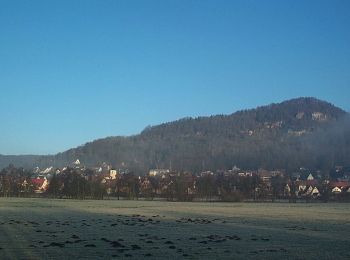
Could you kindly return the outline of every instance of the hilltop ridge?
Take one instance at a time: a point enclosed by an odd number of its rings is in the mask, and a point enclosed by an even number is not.
[[[218,115],[206,117],[186,118],[154,126],[148,127],[138,135],[126,137],[109,137],[93,141],[79,147],[51,156],[0,156],[0,166],[5,166],[9,163],[27,167],[42,166],[60,166],[65,165],[79,158],[84,165],[91,166],[106,162],[117,168],[127,168],[134,171],[143,172],[151,168],[167,168],[171,167],[178,170],[200,171],[206,169],[226,169],[236,165],[247,168],[257,168],[261,167],[271,169],[281,168],[290,169],[305,166],[312,168],[325,168],[330,167],[337,163],[350,163],[346,155],[349,151],[349,128],[347,123],[348,113],[328,102],[309,97],[303,97],[289,100],[279,103],[236,112],[229,115]],[[337,144],[330,147],[328,142]]]

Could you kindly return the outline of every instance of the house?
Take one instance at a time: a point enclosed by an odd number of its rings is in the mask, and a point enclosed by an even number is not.
[[[344,189],[344,191],[350,186],[349,182],[345,181],[339,181],[337,182],[331,182],[330,186],[332,190],[332,193],[341,193]]]
[[[316,197],[320,196],[320,193],[318,187],[314,185],[310,185],[306,182],[308,181],[300,181],[297,186],[297,192],[296,192],[299,196],[304,197]]]
[[[170,173],[170,170],[168,169],[151,169],[149,172],[149,176],[158,176],[164,174]]]
[[[54,168],[52,167],[53,166],[49,167],[41,171],[40,170],[40,174],[46,175],[52,172]]]
[[[116,171],[117,170],[110,170],[109,172],[101,173],[98,174],[99,177],[102,178],[101,182],[102,184],[106,184],[106,183],[110,184],[111,182],[112,181],[117,179],[118,175]]]
[[[305,195],[311,195],[313,190],[313,188],[314,187],[310,186],[305,190]]]
[[[265,182],[270,182],[271,179],[274,175],[275,174],[271,172],[266,170],[260,169],[258,171],[258,175],[264,183]]]
[[[262,169],[259,169],[257,173],[257,174],[259,177],[264,182],[270,182],[271,178],[274,177],[284,177],[285,174],[283,170],[278,170],[270,171]],[[253,175],[253,173],[250,174]]]
[[[235,172],[239,172],[241,169],[235,165],[233,166],[235,167],[232,167],[231,171]]]
[[[117,170],[111,169],[110,171],[110,175],[109,173],[111,179],[113,180],[117,179],[117,174],[118,176]]]
[[[338,187],[334,187],[332,190],[332,193],[336,193],[337,194],[342,192],[342,189]]]
[[[32,179],[31,182],[34,188],[34,192],[38,194],[43,193],[48,189],[49,183],[46,177],[39,177]]]
[[[212,176],[215,174],[211,171],[203,171],[205,172],[201,172],[200,175],[201,177],[208,176]],[[224,175],[229,174],[230,171],[226,171],[225,173],[226,174]]]
[[[309,186],[307,190],[306,191],[305,195],[309,196],[316,197],[320,196],[320,193],[317,187]]]
[[[81,163],[79,159],[78,159],[74,162],[73,163],[74,165],[79,166]]]
[[[148,189],[152,188],[151,182],[150,182],[149,178],[145,177],[146,178],[140,179],[140,189],[143,190],[150,190]]]
[[[284,188],[284,196],[290,196],[291,194],[291,189],[289,184],[287,183]]]
[[[307,178],[308,181],[314,180],[314,178],[312,174],[310,173]]]
[[[243,177],[252,177],[253,176],[253,172],[251,171],[246,171],[242,172],[243,171],[239,172],[238,171],[238,176]]]
[[[306,182],[308,181],[302,181],[300,180],[295,182],[296,186],[296,191],[298,194],[302,194],[302,193],[306,192],[307,188],[311,185]]]
[[[30,188],[30,184],[28,183],[27,179],[24,179],[22,183],[21,181],[20,191],[21,193],[28,192],[29,188]]]

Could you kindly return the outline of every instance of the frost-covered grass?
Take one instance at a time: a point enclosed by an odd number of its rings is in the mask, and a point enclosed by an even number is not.
[[[199,259],[245,259],[249,258],[260,259],[350,259],[350,208],[348,204],[299,204],[245,203],[184,203],[157,201],[121,201],[113,200],[91,201],[35,199],[0,198],[0,259],[56,259],[89,258],[94,259],[129,258],[155,258],[172,259],[176,258]]]

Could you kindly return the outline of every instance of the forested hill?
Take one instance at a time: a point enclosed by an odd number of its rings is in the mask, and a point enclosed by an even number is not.
[[[96,165],[106,162],[117,168],[126,168],[138,172],[145,172],[150,168],[171,168],[177,170],[188,170],[196,172],[203,170],[228,169],[235,165],[244,168],[255,169],[260,168],[293,170],[302,166],[310,168],[327,170],[335,165],[350,165],[350,122],[348,113],[336,107],[329,103],[312,98],[299,98],[280,103],[237,112],[230,115],[220,115],[208,117],[188,118],[147,128],[138,135],[127,137],[110,137],[94,141],[77,148],[52,156],[42,157],[13,157],[5,161],[0,155],[0,166],[5,166],[10,162],[28,167],[37,166],[63,166],[78,158],[84,164],[88,166]]]

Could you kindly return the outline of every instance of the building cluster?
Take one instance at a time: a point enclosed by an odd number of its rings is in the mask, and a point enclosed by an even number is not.
[[[161,198],[169,200],[182,201],[204,200],[213,201],[278,200],[321,200],[325,201],[334,200],[350,200],[350,169],[340,166],[328,173],[323,173],[302,168],[296,172],[287,174],[284,170],[243,170],[235,166],[230,170],[204,171],[196,174],[189,172],[180,172],[167,169],[152,169],[145,175],[136,175],[126,169],[113,169],[110,165],[103,163],[97,167],[88,168],[82,165],[78,159],[69,166],[61,168],[50,167],[43,169],[36,168],[29,172],[11,165],[0,172],[0,196],[47,196],[61,198],[96,198],[100,199],[106,196],[111,197],[135,199],[142,198],[148,199]]]

